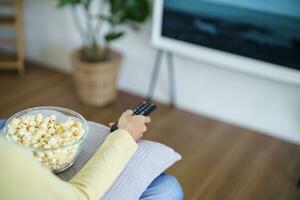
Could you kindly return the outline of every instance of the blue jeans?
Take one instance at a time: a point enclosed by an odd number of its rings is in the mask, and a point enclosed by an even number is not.
[[[144,192],[140,198],[140,200],[182,200],[183,198],[183,192],[181,187],[179,183],[175,177],[163,173],[155,179],[154,180],[148,187]],[[2,129],[5,124],[5,120],[0,120],[0,129]]]
[[[0,131],[4,126],[6,121],[4,120],[0,120]]]
[[[140,200],[183,200],[183,191],[180,184],[174,176],[171,176],[163,173],[155,179],[154,180],[144,192],[141,197]]]

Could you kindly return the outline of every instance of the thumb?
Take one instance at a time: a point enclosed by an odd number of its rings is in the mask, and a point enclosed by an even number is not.
[[[109,127],[112,127],[115,123],[114,122],[110,122],[109,125]]]

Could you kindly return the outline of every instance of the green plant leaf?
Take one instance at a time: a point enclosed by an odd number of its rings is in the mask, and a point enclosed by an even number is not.
[[[110,42],[117,39],[121,38],[124,34],[124,32],[118,32],[112,31],[114,32],[109,32],[109,33],[105,35],[105,41]]]
[[[113,15],[109,16],[99,15],[99,19],[106,21],[113,26],[119,24],[120,23],[119,19],[115,18]]]
[[[95,20],[101,20],[109,25],[110,31],[106,34],[100,36],[103,37],[107,44],[112,41],[116,40],[120,38],[124,35],[125,32],[117,31],[119,26],[124,24],[135,30],[138,30],[140,24],[146,20],[150,13],[150,9],[149,0],[102,0],[110,6],[108,13],[103,13],[91,14],[90,11],[93,1],[94,0],[58,0],[58,7],[71,6],[75,6],[80,5],[79,9],[82,12],[87,12],[90,16],[84,16],[90,23],[88,24],[94,24]],[[95,47],[97,42],[94,40],[93,44],[90,44],[90,42],[86,42],[85,46],[90,46],[94,45]],[[92,36],[92,38],[96,38],[96,32],[86,33]],[[77,18],[75,18],[77,25],[81,21]],[[84,42],[86,40],[85,35],[81,34]],[[86,31],[91,31],[89,30],[84,30],[84,34]]]
[[[82,0],[58,0],[58,7],[62,7],[68,5],[72,5],[72,6],[82,3]]]
[[[125,13],[124,18],[132,20],[140,23],[145,21],[149,15],[150,13],[149,3],[148,0],[125,0]]]
[[[109,0],[110,5],[110,9],[111,13],[116,14],[123,10],[124,10],[124,0]]]

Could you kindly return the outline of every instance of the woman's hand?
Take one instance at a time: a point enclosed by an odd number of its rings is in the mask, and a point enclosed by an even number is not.
[[[119,129],[123,129],[129,132],[136,142],[137,141],[139,140],[143,137],[143,133],[147,131],[147,126],[145,125],[151,122],[151,118],[147,116],[139,115],[133,115],[133,111],[132,110],[128,110],[122,114],[118,121],[118,125]],[[111,123],[109,125],[111,126],[115,123]]]

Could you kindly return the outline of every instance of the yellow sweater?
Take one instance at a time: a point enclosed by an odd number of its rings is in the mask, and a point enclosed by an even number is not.
[[[7,142],[4,138],[0,137],[0,198],[2,200],[98,200],[109,188],[121,172],[131,157],[137,149],[137,145],[129,133],[124,130],[117,130],[110,135],[95,154],[81,170],[68,182],[63,181],[57,177],[48,169],[40,165],[32,156],[32,154],[21,147]]]

